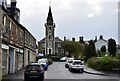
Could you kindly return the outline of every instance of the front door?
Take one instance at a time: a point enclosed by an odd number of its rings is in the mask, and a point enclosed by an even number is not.
[[[9,60],[8,64],[9,62],[8,66],[9,70],[8,68],[8,73],[15,73],[15,60],[14,56],[15,58],[14,53],[14,48],[11,48],[10,46],[9,51]]]
[[[51,49],[49,49],[49,55],[51,55]]]

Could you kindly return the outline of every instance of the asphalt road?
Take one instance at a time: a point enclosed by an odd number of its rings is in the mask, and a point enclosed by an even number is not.
[[[85,72],[83,73],[75,73],[71,72],[66,68],[65,67],[65,62],[55,62],[51,65],[50,65],[48,69],[45,73],[45,81],[67,81],[67,80],[70,81],[76,81],[74,80],[79,81],[119,81],[118,75],[111,76],[110,74],[110,76],[106,75],[100,75],[103,74],[103,73],[92,69],[87,67],[85,67]],[[7,76],[4,77],[4,79],[11,80],[11,81],[15,80],[16,81],[16,80],[23,81],[24,79],[23,73],[24,75],[24,69],[22,69],[22,70],[15,74],[11,74]]]
[[[87,67],[85,67],[85,71],[87,72],[82,73],[75,73],[71,72],[66,68],[65,67],[65,63],[63,62],[56,62],[52,65],[48,67],[50,68],[46,71],[45,76],[46,79],[118,79],[118,78],[117,74],[116,76],[111,76],[101,75],[104,73],[97,71],[96,71]],[[86,73],[88,72],[92,72],[90,73]]]

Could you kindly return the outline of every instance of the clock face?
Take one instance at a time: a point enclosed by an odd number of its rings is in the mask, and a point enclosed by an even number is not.
[[[52,32],[51,31],[50,29],[48,32],[48,33],[50,36]]]

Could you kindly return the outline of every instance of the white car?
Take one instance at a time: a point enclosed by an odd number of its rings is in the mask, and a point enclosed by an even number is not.
[[[68,58],[68,59],[65,63],[65,67],[68,68],[69,68],[69,64],[73,62],[72,61],[75,59],[73,58]]]
[[[62,57],[60,60],[60,61],[64,62],[69,58],[65,57]]]
[[[71,64],[69,64],[69,71],[75,71],[83,73],[84,71],[84,66],[82,61],[80,60],[73,60]]]

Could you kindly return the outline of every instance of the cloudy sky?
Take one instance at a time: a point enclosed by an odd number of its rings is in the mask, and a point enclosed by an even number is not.
[[[101,34],[103,35],[105,39],[114,38],[117,42],[118,36],[118,1],[120,0],[51,0],[52,14],[53,14],[54,22],[56,24],[55,33],[56,38],[57,36],[61,38],[62,40],[64,36],[65,36],[70,39],[73,37],[75,37],[78,41],[80,36],[84,36],[84,39],[87,40],[94,39],[96,35],[97,36],[99,37]],[[50,0],[17,0],[17,6],[20,10],[20,16],[21,14],[20,20],[21,24],[27,28],[37,40],[38,41],[40,41],[44,36],[45,38],[45,28],[44,23],[46,23],[49,7],[49,2]]]

